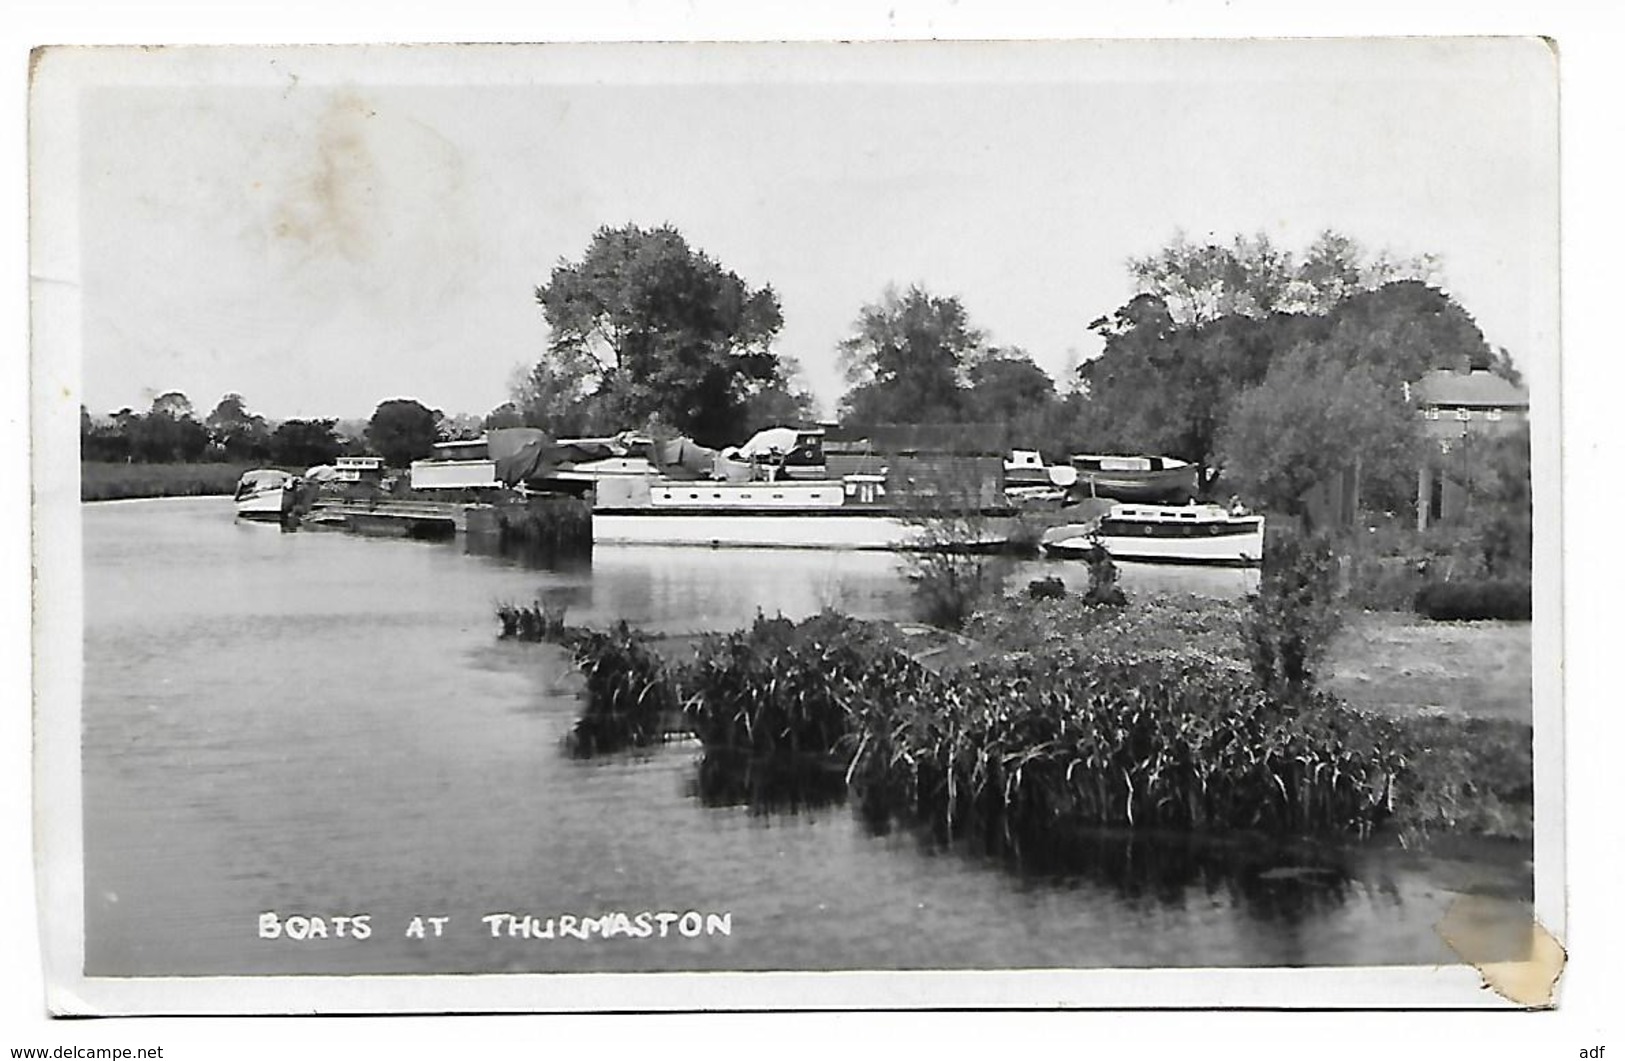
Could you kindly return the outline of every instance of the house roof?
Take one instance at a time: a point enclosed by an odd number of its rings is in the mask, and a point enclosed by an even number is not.
[[[1527,390],[1490,371],[1479,370],[1463,373],[1447,370],[1436,370],[1426,374],[1414,387],[1422,404],[1429,405],[1514,408],[1527,408],[1530,402]]]

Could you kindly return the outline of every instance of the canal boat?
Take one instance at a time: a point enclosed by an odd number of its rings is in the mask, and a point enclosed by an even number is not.
[[[1071,465],[1077,477],[1071,493],[1077,498],[1104,498],[1127,502],[1158,504],[1182,504],[1196,498],[1199,486],[1197,466],[1177,458],[1162,456],[1135,456],[1082,454],[1071,457]]]
[[[298,479],[290,473],[277,469],[256,469],[245,472],[240,479],[234,497],[237,518],[247,520],[280,523],[293,506]]]
[[[1080,558],[1094,546],[1103,547],[1114,560],[1247,566],[1261,563],[1264,543],[1264,518],[1211,505],[1158,505],[1117,503],[1090,521],[1053,527],[1043,534],[1040,544],[1046,555],[1057,558]]]
[[[932,526],[889,501],[885,474],[854,473],[837,479],[682,480],[660,477],[607,477],[597,482],[593,510],[593,543],[889,550],[938,547],[972,549],[995,549],[1008,539],[1003,521],[974,514],[950,516]]]

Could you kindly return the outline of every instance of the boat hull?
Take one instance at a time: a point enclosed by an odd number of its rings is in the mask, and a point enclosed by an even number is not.
[[[1251,566],[1261,563],[1264,545],[1264,518],[1259,516],[1231,516],[1215,519],[1202,519],[1188,509],[1162,509],[1179,515],[1175,518],[1136,518],[1119,507],[1100,520],[1089,523],[1055,528],[1045,534],[1041,544],[1045,554],[1057,558],[1081,558],[1098,544],[1115,560],[1143,562]]]
[[[1197,473],[1194,465],[1171,469],[1139,472],[1129,471],[1106,471],[1078,469],[1076,484],[1070,488],[1075,497],[1094,497],[1141,503],[1169,502],[1178,503],[1197,496]]]
[[[290,489],[281,488],[273,490],[257,493],[236,500],[236,514],[239,519],[258,522],[280,522],[291,507],[293,493]]]
[[[595,510],[593,514],[593,539],[595,544],[695,545],[718,547],[763,547],[860,550],[900,550],[918,546],[921,529],[901,519],[880,514],[822,512],[752,514],[733,512],[701,513]]]

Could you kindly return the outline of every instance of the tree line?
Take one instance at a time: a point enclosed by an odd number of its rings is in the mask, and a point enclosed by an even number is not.
[[[1437,285],[1437,261],[1372,255],[1347,236],[1326,231],[1300,254],[1275,247],[1265,236],[1193,243],[1181,233],[1157,251],[1127,263],[1137,293],[1087,326],[1102,340],[1103,352],[1057,382],[1022,348],[993,345],[958,297],[890,286],[862,308],[837,352],[848,385],[836,412],[843,425],[959,424],[990,452],[1016,447],[1041,449],[1054,462],[1075,452],[1158,453],[1191,461],[1255,505],[1299,512],[1305,490],[1335,470],[1357,461],[1372,505],[1402,512],[1409,504],[1422,434],[1407,385],[1434,368],[1481,368],[1517,379],[1507,351],[1490,349],[1470,314]],[[383,402],[363,429],[343,431],[335,420],[287,420],[273,426],[230,393],[200,421],[183,394],[163,394],[145,414],[126,409],[103,421],[81,416],[87,459],[149,461],[214,459],[299,465],[327,462],[343,451],[371,450],[395,465],[428,455],[435,441],[500,427],[535,426],[559,436],[610,434],[631,428],[686,434],[709,446],[736,443],[761,426],[810,423],[817,415],[813,398],[798,384],[799,366],[772,347],[784,320],[772,285],[755,286],[688,242],[675,227],[599,228],[578,260],[561,260],[533,293],[551,332],[545,353],[512,381],[510,398],[476,423],[448,417],[409,398]]]
[[[1432,369],[1489,369],[1517,381],[1509,354],[1489,347],[1471,315],[1438,285],[1436,259],[1372,255],[1347,236],[1327,231],[1300,253],[1276,247],[1265,235],[1195,243],[1183,235],[1127,266],[1137,292],[1124,304],[1089,323],[1104,349],[1058,385],[1024,349],[992,345],[959,298],[892,286],[861,310],[838,352],[848,385],[836,411],[841,424],[962,424],[991,450],[1041,448],[1052,461],[1080,451],[1161,454],[1189,460],[1259,506],[1301,514],[1305,491],[1329,474],[1357,461],[1373,505],[1397,511],[1410,505],[1422,434],[1408,385]],[[534,294],[551,330],[549,349],[513,385],[511,399],[487,416],[486,426],[533,425],[564,435],[667,428],[715,445],[736,441],[759,426],[810,421],[813,402],[796,384],[797,366],[770,349],[783,318],[772,286],[755,287],[687,243],[675,228],[600,228],[579,261],[561,261]]]
[[[384,457],[389,466],[401,467],[430,454],[436,442],[455,437],[478,436],[481,427],[477,418],[451,418],[412,399],[391,399],[380,403],[366,423],[342,424],[337,418],[289,419],[273,424],[266,417],[250,412],[241,394],[226,393],[211,412],[199,420],[190,399],[179,391],[159,395],[145,414],[126,407],[104,418],[95,418],[82,405],[80,423],[81,459],[89,461],[145,463],[211,462],[303,468],[329,463],[342,454],[373,453]]]

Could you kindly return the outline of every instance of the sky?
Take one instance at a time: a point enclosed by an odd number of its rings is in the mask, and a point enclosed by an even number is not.
[[[83,403],[98,416],[179,389],[204,413],[229,390],[266,416],[367,417],[380,400],[408,396],[450,413],[485,413],[506,399],[514,372],[544,351],[548,332],[533,291],[559,262],[579,258],[598,226],[670,224],[731,271],[779,293],[785,322],[775,349],[802,365],[802,381],[829,414],[845,387],[835,348],[890,284],[958,297],[991,344],[1021,347],[1058,380],[1100,347],[1087,325],[1134,294],[1126,263],[1183,233],[1195,240],[1261,233],[1299,253],[1325,228],[1401,256],[1438,255],[1442,284],[1521,365],[1556,356],[1556,86],[1551,54],[1535,40],[1306,42],[1109,42],[1048,44],[563,47],[478,49],[238,50],[105,55],[79,109]]]

